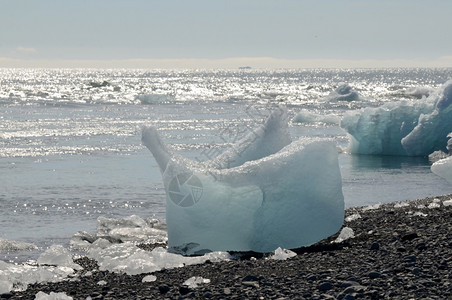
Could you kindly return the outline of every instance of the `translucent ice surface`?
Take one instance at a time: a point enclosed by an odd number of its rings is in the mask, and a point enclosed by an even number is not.
[[[250,160],[236,167],[225,169],[211,168],[198,164],[192,164],[170,153],[153,128],[143,128],[143,142],[152,152],[161,169],[165,188],[167,193],[166,214],[168,230],[168,243],[170,247],[184,254],[198,254],[214,251],[244,251],[271,252],[279,247],[290,249],[312,244],[337,232],[343,223],[344,215],[344,203],[337,151],[334,143],[322,140],[299,140],[290,144],[278,152],[256,160]],[[272,143],[272,138],[260,139],[260,143]]]
[[[416,156],[426,156],[435,151],[440,150],[445,151],[447,144],[446,135],[452,131],[452,81],[448,81],[440,88],[425,99],[389,103],[377,108],[366,108],[360,111],[349,113],[342,119],[341,126],[350,134],[349,152],[361,154],[395,155]]]
[[[438,161],[434,163],[431,167],[432,172],[440,176],[448,181],[452,183],[452,156],[450,156],[446,158]]]

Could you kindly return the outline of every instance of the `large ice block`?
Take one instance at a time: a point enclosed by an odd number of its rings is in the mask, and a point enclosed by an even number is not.
[[[333,142],[318,140],[299,140],[290,144],[278,152],[261,158],[247,161],[238,166],[230,168],[212,168],[205,164],[193,164],[184,159],[169,153],[154,129],[143,128],[143,142],[152,152],[160,166],[167,195],[166,215],[168,230],[168,243],[171,248],[185,254],[198,254],[213,251],[244,251],[271,252],[279,247],[289,249],[312,244],[337,232],[343,223],[344,215],[344,203],[337,151]],[[260,141],[265,144],[266,137]]]

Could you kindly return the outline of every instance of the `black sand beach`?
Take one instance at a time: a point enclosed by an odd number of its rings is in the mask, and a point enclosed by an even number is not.
[[[157,278],[155,282],[142,282],[143,277],[149,274],[131,276],[95,270],[97,264],[85,258],[75,261],[85,268],[81,273],[92,272],[92,276],[80,276],[78,281],[30,285],[26,291],[2,295],[0,298],[21,299],[34,299],[38,292],[63,292],[75,299],[139,299],[452,299],[452,206],[445,206],[442,202],[452,199],[451,195],[406,202],[407,206],[394,208],[394,203],[381,205],[376,209],[354,208],[347,209],[346,217],[357,213],[362,217],[352,221],[345,222],[344,225],[353,229],[355,237],[339,243],[332,243],[337,235],[309,247],[294,250],[299,255],[286,260],[273,260],[261,255],[217,263],[208,263],[161,271],[153,273]],[[196,288],[187,288],[182,282],[193,276],[200,276],[211,281]],[[105,285],[98,285],[99,281],[105,281]]]

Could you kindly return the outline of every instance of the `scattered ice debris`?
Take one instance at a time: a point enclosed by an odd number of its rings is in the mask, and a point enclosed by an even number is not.
[[[386,155],[419,156],[426,156],[437,150],[446,151],[447,142],[445,138],[448,133],[452,131],[452,79],[426,98],[419,100],[392,102],[377,108],[366,108],[356,112],[348,112],[341,121],[341,127],[345,129],[350,136],[348,151],[352,153]]]
[[[394,204],[394,208],[398,208],[409,207],[410,205],[409,203],[405,202],[401,202]]]
[[[424,209],[427,207],[425,205],[421,204],[416,207],[419,209]]]
[[[414,211],[413,216],[419,216],[424,217],[428,216],[428,215],[422,212],[418,211],[416,212],[415,213]]]
[[[212,251],[245,251],[270,252],[279,247],[290,249],[310,245],[337,232],[342,225],[344,218],[344,202],[341,176],[338,164],[338,155],[336,147],[330,140],[298,140],[280,150],[272,147],[267,152],[262,150],[280,139],[276,134],[254,139],[244,150],[240,145],[232,146],[235,150],[239,149],[245,151],[247,161],[243,159],[233,168],[207,168],[206,164],[194,163],[171,153],[160,138],[155,128],[143,128],[142,137],[143,144],[151,151],[160,167],[167,196],[166,217],[168,228],[168,243],[171,249],[177,250],[184,254],[200,254]],[[281,132],[271,126],[281,126],[280,122],[268,125],[267,130]],[[267,153],[271,150],[278,153]],[[291,234],[296,231],[301,234]]]
[[[333,243],[338,243],[342,242],[346,240],[354,237],[354,232],[352,228],[348,227],[343,227],[339,235]]]
[[[345,219],[346,222],[350,222],[358,219],[362,217],[361,216],[359,213],[354,213],[354,214],[347,216]]]
[[[185,285],[189,287],[190,288],[195,288],[200,287],[198,286],[202,284],[206,284],[210,283],[210,279],[206,279],[202,277],[198,276],[194,276],[184,281],[183,285]]]
[[[80,265],[73,263],[72,255],[67,249],[60,245],[53,245],[38,257],[37,264],[40,265],[58,266],[63,267],[68,267],[74,269],[83,269]]]
[[[293,257],[297,255],[296,253],[292,251],[287,249],[283,249],[279,247],[274,251],[274,253],[270,258],[270,259],[279,260],[285,260],[289,258]]]
[[[379,209],[381,205],[380,203],[376,203],[378,204],[370,205],[368,206],[363,208],[362,210],[364,211],[373,210]]]
[[[148,275],[144,277],[143,277],[142,281],[143,283],[146,282],[153,282],[157,280],[157,277],[154,275]]]
[[[72,300],[73,298],[69,296],[62,292],[57,293],[53,292],[50,292],[50,294],[47,294],[41,291],[35,295],[35,300]]]
[[[118,244],[113,244],[106,248],[92,248],[87,252],[87,256],[97,261],[101,270],[106,270],[119,273],[125,273],[129,275],[134,275],[144,273],[150,273],[164,269],[182,267],[186,265],[199,264],[203,263],[208,260],[214,262],[231,259],[231,256],[225,252],[214,252],[208,253],[202,256],[190,257],[185,257],[181,255],[173,253],[169,253],[168,250],[161,247],[156,248],[151,251],[146,251],[139,248],[134,244],[129,242]]]
[[[104,280],[101,280],[97,282],[97,285],[102,286],[106,285],[108,283]]]
[[[0,239],[0,253],[3,252],[9,253],[13,252],[22,251],[27,251],[36,250],[37,248],[34,244],[18,241],[14,241],[1,238]]]
[[[447,207],[448,206],[452,206],[452,199],[448,200],[443,201],[443,206]]]

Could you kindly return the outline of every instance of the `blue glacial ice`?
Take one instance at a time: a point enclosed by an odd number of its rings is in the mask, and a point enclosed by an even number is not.
[[[276,149],[267,150],[264,157],[258,147],[253,148],[253,141],[247,156],[247,161],[241,160],[235,167],[223,168],[210,167],[208,163],[193,163],[169,152],[154,128],[143,128],[143,144],[150,149],[161,169],[164,185],[167,193],[166,212],[168,231],[168,243],[171,248],[184,254],[198,254],[214,251],[242,251],[271,252],[279,247],[289,249],[310,245],[337,232],[343,223],[344,215],[344,203],[337,151],[333,142],[322,140],[297,140],[275,153],[269,153]],[[280,135],[269,135],[260,138],[259,143],[264,144],[280,143]],[[271,131],[281,131],[281,128],[266,128]]]
[[[445,151],[447,144],[447,134],[452,131],[452,81],[448,81],[443,86],[427,97],[419,100],[404,101],[389,103],[377,108],[367,108],[346,114],[341,122],[341,127],[347,131],[350,137],[350,141],[348,149],[349,153],[364,154],[413,156],[427,156],[431,153],[438,150]]]

